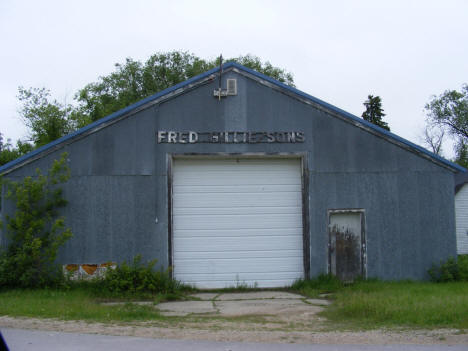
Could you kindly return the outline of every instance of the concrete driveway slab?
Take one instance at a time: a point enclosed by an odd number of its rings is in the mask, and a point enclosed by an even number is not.
[[[160,310],[161,314],[168,316],[185,316],[191,314],[198,314],[217,313],[217,309],[213,305],[212,301],[182,301],[178,302],[166,302],[158,304],[156,307]]]
[[[159,309],[164,316],[186,316],[190,314],[202,314],[226,316],[259,315],[280,315],[284,314],[288,315],[293,313],[304,316],[311,316],[323,310],[323,306],[327,306],[330,302],[324,299],[306,299],[300,295],[287,292],[275,291],[259,291],[255,292],[235,293],[198,293],[191,296],[200,300],[178,301],[161,303],[155,307]]]
[[[299,299],[263,299],[261,300],[215,301],[215,304],[219,311],[219,314],[223,316],[230,316],[253,315],[257,314],[260,315],[274,315],[296,313],[301,314],[303,313],[314,314],[323,310],[321,307],[308,304]]]
[[[191,297],[204,301],[210,301],[214,299],[215,297],[219,295],[219,293],[196,293],[198,294],[193,294],[188,296]]]
[[[234,293],[225,293],[216,298],[217,301],[242,300],[268,299],[303,299],[303,296],[296,294],[286,292],[276,291],[258,291],[256,292]]]

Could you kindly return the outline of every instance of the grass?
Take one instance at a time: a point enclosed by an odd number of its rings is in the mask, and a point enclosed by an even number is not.
[[[434,328],[455,328],[461,330],[468,330],[468,282],[433,283],[425,282],[384,282],[376,280],[361,281],[348,285],[344,285],[331,276],[321,276],[316,279],[296,282],[290,290],[314,298],[323,293],[330,293],[328,297],[334,300],[333,304],[325,309],[321,314],[326,317],[331,328],[360,329],[371,329],[383,327]],[[126,295],[111,297],[97,293],[95,289],[82,285],[76,285],[69,289],[57,290],[48,289],[26,290],[9,290],[0,292],[0,315],[46,318],[56,318],[64,320],[82,320],[109,323],[118,322],[147,321],[177,323],[188,319],[162,316],[152,305],[139,305],[132,303],[131,297]],[[156,303],[186,298],[183,292],[175,294],[155,294],[149,300]],[[110,306],[102,304],[103,301],[124,301],[128,303]],[[142,298],[142,296],[133,296],[133,300]],[[208,317],[196,317],[206,321]],[[232,291],[228,289],[220,292]]]
[[[468,328],[468,282],[435,283],[406,281],[398,282],[386,282],[375,280],[361,281],[345,286],[331,277],[323,276],[311,281],[300,281],[295,284],[298,291],[310,297],[315,297],[322,293],[331,293],[334,303],[320,314],[333,324],[351,328],[370,329],[381,327],[439,328],[451,328],[464,329]]]
[[[331,275],[325,275],[323,274],[314,279],[308,280],[298,280],[291,286],[291,290],[312,298],[316,298],[323,294],[328,294],[333,293],[338,291],[344,287],[342,283],[335,277]]]
[[[99,299],[93,296],[88,289],[78,288],[67,290],[50,290],[46,289],[28,290],[12,290],[0,292],[0,315],[47,318],[57,318],[65,320],[83,320],[101,322],[149,320],[160,320],[166,318],[160,315],[157,310],[149,306],[140,305],[129,303],[111,306],[101,304]],[[164,299],[164,296],[156,296],[156,298]]]
[[[344,289],[336,293],[336,301],[323,315],[332,321],[348,321],[365,327],[376,326],[400,326],[429,328],[450,327],[462,329],[468,327],[468,282],[457,282],[441,284],[408,282],[360,282],[355,285]]]
[[[266,320],[261,316],[252,315],[227,317],[214,315],[205,316],[199,315],[189,315],[185,317],[170,317],[161,315],[152,305],[137,305],[134,299],[130,301],[128,295],[110,297],[106,295],[96,294],[95,289],[90,287],[85,284],[81,284],[69,289],[58,290],[46,289],[27,290],[23,289],[0,291],[0,316],[7,315],[13,317],[54,318],[61,320],[81,320],[89,322],[114,323],[148,322],[152,325],[169,326],[179,326],[188,325],[193,328],[200,327],[213,329],[222,328],[222,325],[218,327],[216,323],[236,323],[265,324]],[[160,302],[187,299],[187,296],[170,294],[159,294],[153,296],[152,300],[156,305]],[[105,302],[124,302],[123,304],[111,305],[102,304]],[[137,300],[142,301],[140,294]],[[208,326],[204,323],[209,322]]]

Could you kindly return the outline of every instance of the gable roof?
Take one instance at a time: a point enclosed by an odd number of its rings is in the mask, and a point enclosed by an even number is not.
[[[456,172],[466,172],[466,169],[443,158],[411,142],[354,115],[303,92],[280,82],[272,78],[234,62],[227,62],[222,68],[224,73],[231,70],[251,78],[263,84],[286,94],[307,104],[311,105],[332,115],[355,125],[421,156],[439,165]],[[116,122],[121,119],[134,114],[141,110],[182,93],[186,90],[215,79],[220,68],[216,67],[204,73],[177,84],[98,120],[74,132],[60,138],[0,167],[0,174],[6,174],[23,165],[48,154],[76,140]]]
[[[459,173],[455,174],[454,178],[455,180],[455,194],[466,184],[468,183],[468,172],[463,172],[465,173]]]

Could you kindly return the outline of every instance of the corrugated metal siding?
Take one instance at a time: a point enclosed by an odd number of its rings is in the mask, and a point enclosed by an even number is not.
[[[202,288],[214,288],[234,286],[241,284],[256,285],[260,287],[276,287],[289,285],[297,279],[303,277],[303,254],[301,172],[299,159],[241,159],[203,160],[174,160],[173,197],[173,253],[175,278],[189,284]]]
[[[468,254],[468,184],[465,184],[462,189],[461,188],[455,197],[456,226],[457,242],[457,254]]]

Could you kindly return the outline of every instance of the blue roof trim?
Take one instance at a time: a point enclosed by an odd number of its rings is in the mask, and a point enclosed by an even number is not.
[[[402,143],[423,153],[445,164],[462,172],[467,172],[468,170],[461,166],[445,159],[436,154],[433,153],[420,146],[409,141],[371,123],[339,108],[326,102],[314,97],[295,88],[291,87],[272,78],[236,63],[232,62],[231,65],[269,82],[280,86],[284,89],[288,90],[295,94],[307,99],[315,103],[335,112],[353,120],[380,133],[385,135],[390,138]]]
[[[467,172],[466,169],[439,156],[411,142],[377,126],[343,110],[312,96],[278,81],[272,78],[234,62],[229,62],[222,66],[224,70],[233,67],[246,72],[261,79],[269,82],[326,108],[378,132],[388,137],[419,151],[424,154],[439,161],[444,164],[461,172]],[[133,110],[161,97],[205,78],[219,71],[219,66],[208,71],[157,93],[127,107],[100,119],[72,133],[58,139],[12,161],[0,167],[0,173],[5,171],[22,162],[77,136],[86,132],[100,125],[122,116]]]
[[[60,144],[65,141],[72,139],[77,136],[100,125],[122,116],[129,112],[176,90],[189,85],[197,81],[205,78],[218,71],[220,67],[216,67],[204,73],[177,84],[173,86],[128,106],[129,107],[124,108],[98,120],[74,132],[60,138],[28,153],[0,167],[0,174],[12,167],[20,163]]]

